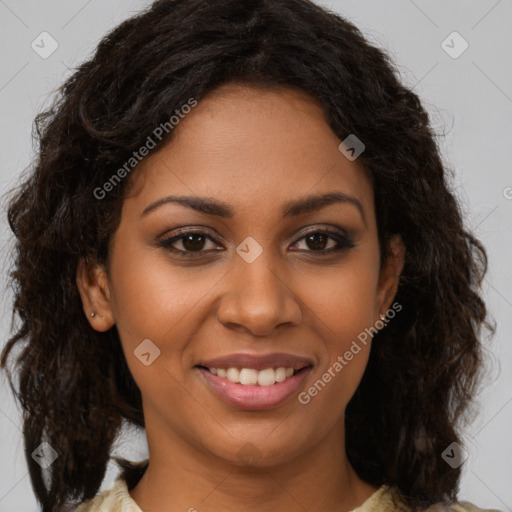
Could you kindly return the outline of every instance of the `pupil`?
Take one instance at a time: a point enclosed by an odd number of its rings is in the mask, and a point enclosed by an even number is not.
[[[325,249],[325,245],[327,237],[325,234],[319,233],[314,233],[316,234],[309,235],[306,239],[309,248],[312,249],[317,249],[321,250]]]
[[[186,250],[195,251],[201,250],[204,247],[205,237],[195,234],[191,234],[193,235],[188,235],[184,238],[182,242]],[[194,238],[195,240],[196,243],[194,243]]]

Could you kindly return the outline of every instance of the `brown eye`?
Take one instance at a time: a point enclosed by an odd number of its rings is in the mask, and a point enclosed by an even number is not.
[[[174,252],[184,256],[194,256],[194,253],[206,253],[216,249],[215,248],[219,246],[214,239],[206,233],[197,231],[199,232],[182,232],[176,235],[162,240],[158,242],[158,246]],[[208,242],[212,242],[213,248],[204,250]]]
[[[206,240],[206,238],[198,234],[190,234],[181,238],[182,246],[188,251],[201,251],[204,247]]]
[[[306,252],[315,252],[321,254],[327,254],[348,249],[355,247],[354,241],[346,235],[337,232],[325,230],[317,231],[308,233],[304,236],[295,242],[294,247],[301,243],[302,243],[306,246],[306,250],[299,249],[299,251]]]
[[[315,250],[326,250],[326,245],[330,237],[323,233],[314,233],[316,234],[309,235],[305,237],[306,243],[309,248]]]

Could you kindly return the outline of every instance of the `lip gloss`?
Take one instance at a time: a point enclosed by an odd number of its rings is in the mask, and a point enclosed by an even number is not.
[[[312,368],[312,367],[303,368],[294,375],[285,379],[284,381],[269,386],[251,385],[245,385],[232,382],[225,378],[213,374],[208,370],[201,367],[197,367],[208,387],[224,401],[230,405],[240,409],[251,410],[261,410],[273,408],[279,406],[295,394]]]

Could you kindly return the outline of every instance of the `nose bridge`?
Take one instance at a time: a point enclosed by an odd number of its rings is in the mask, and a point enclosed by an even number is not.
[[[282,323],[298,324],[301,320],[301,309],[293,291],[287,283],[284,271],[279,274],[279,268],[270,250],[258,249],[250,239],[241,243],[237,249],[235,257],[233,270],[229,273],[227,285],[227,293],[223,295],[218,312],[218,320],[225,324],[235,324],[243,326],[256,335],[264,335]]]

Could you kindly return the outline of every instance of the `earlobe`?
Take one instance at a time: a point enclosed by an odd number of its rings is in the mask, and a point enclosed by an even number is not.
[[[389,242],[389,251],[387,259],[382,266],[379,280],[378,303],[378,309],[377,313],[385,315],[391,306],[393,300],[398,290],[399,283],[405,260],[405,246],[400,235],[394,235]]]
[[[86,259],[82,258],[77,265],[76,282],[77,286],[82,302],[85,314],[91,326],[96,330],[102,332],[109,330],[115,324],[111,305],[109,284],[104,266]]]

